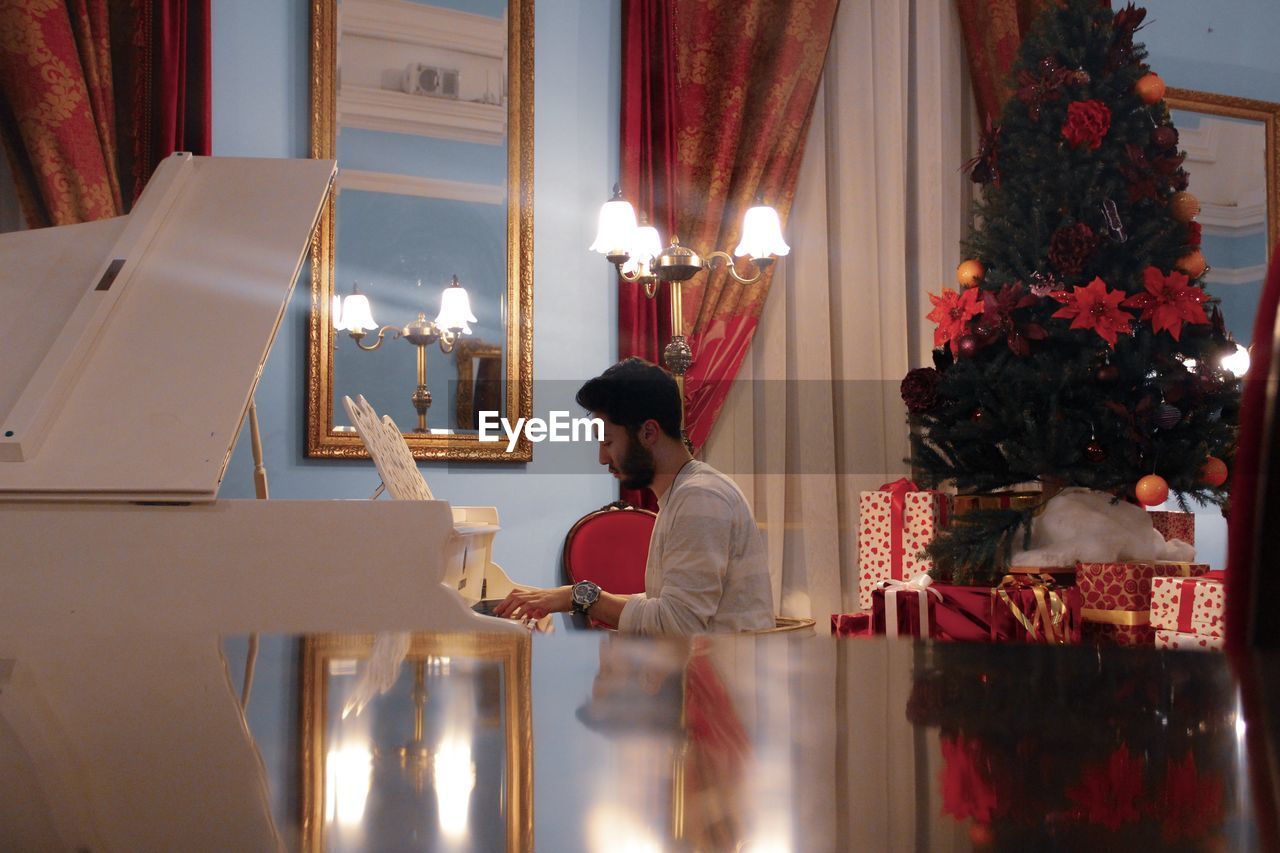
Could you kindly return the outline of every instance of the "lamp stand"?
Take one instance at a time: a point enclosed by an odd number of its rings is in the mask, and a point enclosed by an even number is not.
[[[417,380],[417,386],[411,397],[412,404],[417,413],[417,425],[414,432],[419,433],[427,433],[426,418],[427,412],[432,403],[432,396],[427,387],[426,358],[426,349],[427,343],[422,342],[415,343],[417,351],[416,358]]]

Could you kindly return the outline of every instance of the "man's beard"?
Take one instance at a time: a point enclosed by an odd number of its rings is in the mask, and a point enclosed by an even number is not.
[[[653,453],[643,446],[637,436],[633,437],[629,436],[627,451],[620,464],[621,484],[623,488],[636,490],[650,487],[653,482],[656,471],[656,464]]]

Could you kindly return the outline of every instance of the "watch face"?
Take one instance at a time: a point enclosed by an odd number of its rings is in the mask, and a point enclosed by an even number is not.
[[[572,594],[573,603],[581,607],[587,607],[594,603],[598,597],[599,591],[599,587],[592,583],[588,582],[580,582],[573,587]]]

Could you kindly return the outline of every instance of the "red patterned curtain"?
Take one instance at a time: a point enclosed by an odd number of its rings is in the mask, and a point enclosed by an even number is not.
[[[972,82],[980,117],[988,117],[994,124],[998,119],[1003,105],[1013,91],[1010,70],[1017,56],[1022,38],[1039,12],[1053,0],[956,0],[968,56]],[[1110,0],[1099,0],[1100,5],[1110,8]]]
[[[776,208],[785,223],[791,203],[809,121],[838,2],[829,0],[623,0],[623,189],[669,240],[673,232],[695,251],[731,250],[738,242],[742,216],[758,196]],[[695,362],[686,377],[686,430],[696,448],[705,441],[750,343],[769,285],[770,275],[751,285],[739,285],[722,270],[697,276],[684,285],[682,311]],[[669,335],[667,303],[645,304],[632,285],[620,283],[620,355],[656,358]]]
[[[29,226],[64,225],[126,213],[161,158],[178,149],[208,155],[210,118],[209,0],[0,0],[0,133]]]

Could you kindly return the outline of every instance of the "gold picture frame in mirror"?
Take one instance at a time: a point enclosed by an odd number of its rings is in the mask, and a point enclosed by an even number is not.
[[[1179,136],[1177,148],[1186,154],[1183,165],[1189,175],[1188,191],[1199,200],[1203,251],[1209,267],[1205,280],[1212,294],[1222,300],[1222,309],[1230,330],[1239,339],[1248,339],[1271,252],[1280,244],[1280,104],[1270,102],[1169,87],[1164,98]]]
[[[317,227],[311,250],[311,302],[308,328],[307,457],[367,458],[367,453],[341,407],[342,397],[361,394],[398,423],[415,458],[422,460],[523,462],[532,459],[532,443],[523,435],[509,453],[506,442],[479,442],[474,407],[492,406],[511,423],[532,416],[533,134],[533,0],[473,0],[445,5],[404,0],[341,0],[311,0],[311,157],[337,159],[340,171]],[[460,295],[451,285],[465,289],[470,305],[447,315],[442,303]],[[351,308],[350,296],[361,295],[372,308],[372,316]]]
[[[530,681],[530,637],[506,634],[417,633],[384,636],[323,634],[303,638],[300,757],[302,850],[311,851],[351,849],[474,849],[518,851],[532,850],[532,723]],[[391,669],[387,690],[366,689],[371,666],[384,676]],[[386,650],[403,651],[403,661],[386,660]]]

